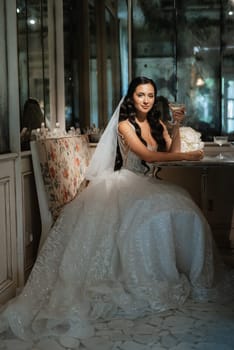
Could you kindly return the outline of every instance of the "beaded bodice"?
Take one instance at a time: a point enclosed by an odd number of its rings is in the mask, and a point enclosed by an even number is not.
[[[155,166],[151,164],[147,163],[147,165],[149,169],[143,164],[141,159],[133,152],[131,150],[128,145],[125,141],[122,135],[118,134],[118,141],[123,162],[122,168],[124,168],[134,172],[139,173],[150,175],[154,170]],[[151,150],[155,150],[157,149],[153,149],[148,144],[147,148]]]

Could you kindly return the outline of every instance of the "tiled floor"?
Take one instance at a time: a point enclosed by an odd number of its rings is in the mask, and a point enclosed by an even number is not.
[[[191,302],[187,302],[180,310],[172,311],[168,311],[164,313],[152,315],[139,319],[133,320],[116,320],[99,324],[96,330],[95,336],[79,341],[74,338],[58,339],[44,339],[34,344],[11,339],[11,334],[4,334],[0,335],[0,350],[60,350],[64,349],[89,350],[186,350],[194,349],[198,350],[229,350],[234,349],[234,303],[231,305],[226,305],[207,303],[202,304]]]
[[[234,302],[230,304],[226,305],[210,303],[199,303],[188,301],[183,307],[178,310],[171,310],[163,313],[151,315],[135,320],[127,320],[120,319],[107,322],[99,323],[95,330],[95,335],[82,340],[78,340],[74,338],[53,339],[51,338],[42,339],[36,343],[24,342],[14,339],[10,333],[0,334],[0,350],[72,350],[163,350],[234,350]]]

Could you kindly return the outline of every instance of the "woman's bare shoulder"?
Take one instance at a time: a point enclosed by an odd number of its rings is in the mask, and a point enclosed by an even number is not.
[[[130,128],[132,129],[131,125],[128,120],[123,120],[125,121],[120,121],[118,125],[118,129],[120,132],[123,131],[129,130]]]

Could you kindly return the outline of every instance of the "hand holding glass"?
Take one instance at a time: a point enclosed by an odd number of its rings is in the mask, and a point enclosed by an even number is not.
[[[218,144],[221,148],[222,146],[222,145],[228,142],[228,136],[214,136],[214,138],[213,139],[216,144]],[[216,157],[219,159],[224,159],[224,157],[222,153],[220,151],[220,154]]]
[[[171,119],[170,123],[174,125],[181,122],[184,118],[185,108],[185,104],[174,102],[169,102],[169,107],[172,113]]]

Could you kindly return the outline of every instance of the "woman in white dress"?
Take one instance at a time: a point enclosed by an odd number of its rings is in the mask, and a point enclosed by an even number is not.
[[[133,80],[129,87],[127,95],[120,103],[108,125],[100,141],[87,172],[87,177],[90,181],[89,186],[74,200],[65,206],[42,248],[29,278],[21,294],[9,303],[0,316],[2,330],[9,326],[14,334],[21,339],[36,339],[46,335],[81,337],[90,336],[96,321],[120,317],[134,318],[149,313],[178,307],[190,297],[202,300],[215,297],[217,290],[212,237],[208,224],[200,211],[186,191],[154,177],[154,163],[158,161],[183,160],[199,160],[204,156],[201,150],[185,153],[179,152],[180,140],[177,124],[171,139],[156,110],[156,87],[153,81],[142,76]],[[117,138],[122,158],[116,162]],[[114,171],[115,163],[119,169]],[[180,114],[175,118],[180,119]]]

